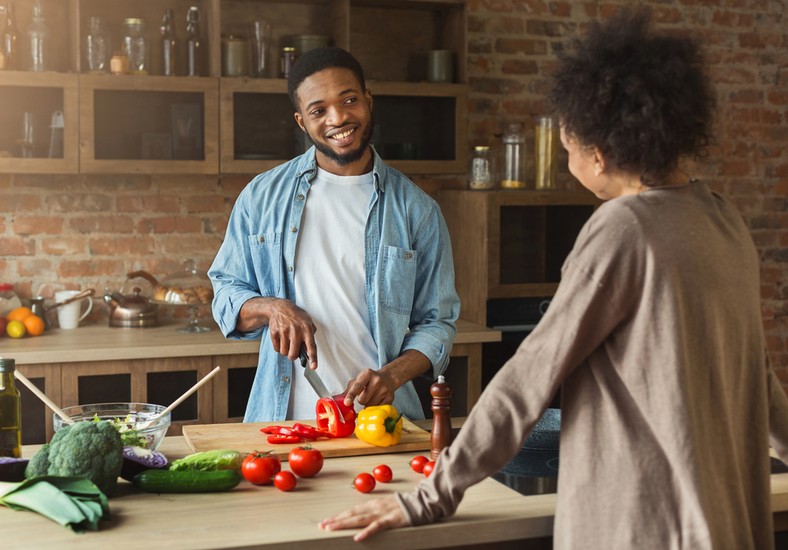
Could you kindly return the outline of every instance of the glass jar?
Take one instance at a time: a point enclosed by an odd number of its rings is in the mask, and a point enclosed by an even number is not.
[[[502,176],[501,187],[505,189],[521,189],[526,188],[525,169],[525,138],[522,128],[522,124],[518,122],[511,122],[507,127],[507,129],[503,136],[503,172]]]
[[[280,69],[280,76],[286,79],[289,77],[290,71],[294,62],[296,58],[296,52],[294,47],[283,47],[281,52]]]
[[[128,61],[129,71],[132,74],[148,74],[148,44],[144,33],[146,26],[144,19],[134,18],[126,18],[123,23],[122,53]]]
[[[4,317],[12,310],[22,306],[21,301],[13,289],[13,285],[9,283],[0,283],[0,317]]]
[[[10,2],[6,7],[6,18],[5,27],[1,36],[2,40],[2,65],[2,69],[14,70],[19,68],[18,51],[19,47],[18,43],[19,33],[16,22],[14,2]]]
[[[103,20],[99,17],[93,16],[90,20],[90,25],[89,32],[86,38],[86,55],[87,67],[90,72],[107,72],[109,68],[109,55],[110,49],[109,36],[105,28]]]
[[[229,77],[237,77],[246,76],[248,73],[249,52],[247,39],[243,36],[239,35],[227,35],[222,38],[221,48],[222,54],[222,75]]]
[[[470,189],[481,190],[492,189],[494,185],[493,155],[489,146],[475,146],[470,160],[469,173],[469,185]]]
[[[535,180],[534,185],[537,190],[552,190],[557,188],[556,180],[557,168],[557,160],[559,136],[559,128],[554,122],[553,118],[549,116],[542,116],[537,119],[535,130],[535,154],[534,158],[535,168]]]

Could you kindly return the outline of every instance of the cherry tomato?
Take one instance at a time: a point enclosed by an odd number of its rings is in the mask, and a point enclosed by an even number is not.
[[[246,456],[242,462],[241,471],[244,478],[248,481],[256,485],[266,485],[271,483],[273,478],[281,469],[281,465],[279,459],[267,452],[260,452],[256,451]]]
[[[433,471],[435,466],[435,462],[433,461],[429,461],[423,465],[423,473],[425,477],[429,477]]]
[[[354,486],[359,492],[364,493],[368,493],[372,491],[375,487],[376,483],[374,477],[368,473],[365,472],[360,474],[355,478],[354,482]]]
[[[324,458],[322,454],[319,450],[315,449],[308,445],[294,448],[289,452],[288,459],[290,469],[294,474],[302,478],[309,478],[313,477],[322,469]]]
[[[296,478],[294,474],[288,471],[279,471],[275,476],[273,482],[276,488],[280,490],[285,492],[293,490],[296,486]]]
[[[390,467],[384,464],[375,467],[373,471],[373,475],[375,480],[382,483],[387,483],[391,481],[393,477],[393,473]]]
[[[424,465],[430,460],[425,456],[420,455],[415,457],[410,461],[410,465],[413,471],[419,473],[423,473]]]

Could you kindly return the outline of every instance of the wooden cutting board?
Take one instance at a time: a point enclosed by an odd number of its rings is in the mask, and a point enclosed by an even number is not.
[[[183,435],[190,448],[195,452],[217,449],[233,449],[241,452],[262,451],[270,451],[285,461],[290,450],[302,444],[268,444],[267,435],[260,432],[261,428],[273,425],[292,426],[295,422],[315,426],[315,421],[282,421],[280,422],[208,424],[202,425],[183,425]],[[403,416],[403,431],[401,439],[397,445],[386,447],[374,446],[360,440],[353,435],[345,438],[318,440],[309,443],[315,448],[321,451],[325,457],[338,457],[429,450],[431,445],[429,432],[417,426]]]

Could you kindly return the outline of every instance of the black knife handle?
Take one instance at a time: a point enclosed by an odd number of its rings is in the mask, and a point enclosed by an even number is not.
[[[309,358],[307,354],[306,346],[302,342],[300,349],[299,357],[303,367],[305,368],[309,368]]]

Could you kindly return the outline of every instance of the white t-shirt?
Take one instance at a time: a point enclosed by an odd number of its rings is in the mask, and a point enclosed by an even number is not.
[[[315,337],[318,353],[318,373],[332,394],[344,393],[347,383],[364,369],[377,367],[378,352],[369,325],[369,317],[365,294],[365,227],[373,190],[373,177],[371,172],[360,176],[338,176],[318,168],[317,176],[312,182],[302,221],[295,257],[295,302],[311,316],[317,328]],[[295,361],[287,419],[311,420],[315,418],[315,404],[318,397],[303,376],[300,361]]]

